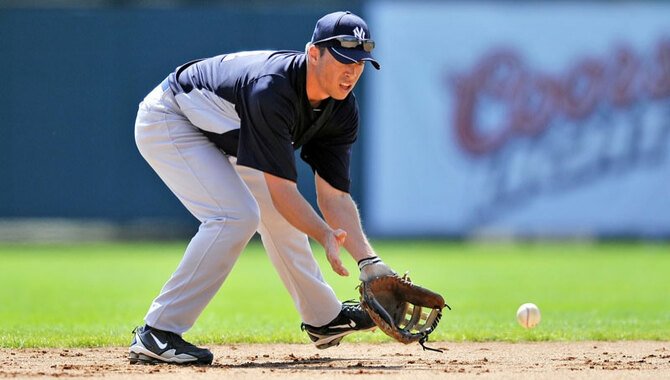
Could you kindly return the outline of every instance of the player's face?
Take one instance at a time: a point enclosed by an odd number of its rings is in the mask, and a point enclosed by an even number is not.
[[[324,93],[328,96],[338,100],[344,99],[353,89],[361,75],[364,69],[364,62],[360,62],[348,64],[341,63],[334,58],[329,51],[325,51],[319,58],[315,68],[316,78],[319,86]]]

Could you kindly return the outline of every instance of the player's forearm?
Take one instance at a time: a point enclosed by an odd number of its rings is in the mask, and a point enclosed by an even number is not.
[[[285,219],[292,225],[299,230],[316,240],[323,245],[326,234],[332,233],[332,229],[315,211],[299,192],[296,183],[265,173],[266,181],[274,206]]]
[[[319,206],[328,224],[333,228],[344,229],[347,233],[347,238],[343,246],[357,262],[364,258],[377,256],[363,231],[358,210],[352,198],[346,193],[341,193],[328,196],[322,196],[318,198]]]

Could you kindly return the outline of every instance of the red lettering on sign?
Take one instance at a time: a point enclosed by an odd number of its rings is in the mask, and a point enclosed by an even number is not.
[[[657,44],[653,55],[646,60],[638,55],[628,46],[618,46],[610,57],[598,58],[589,57],[577,60],[562,74],[552,75],[531,70],[523,61],[518,53],[511,49],[499,49],[484,56],[469,73],[457,75],[450,83],[454,90],[454,125],[458,142],[468,152],[474,155],[489,154],[499,149],[515,136],[533,136],[542,133],[555,121],[561,119],[576,121],[589,117],[603,104],[620,108],[629,106],[638,101],[670,97],[670,40],[665,39]],[[493,115],[488,122],[481,120],[488,115]]]

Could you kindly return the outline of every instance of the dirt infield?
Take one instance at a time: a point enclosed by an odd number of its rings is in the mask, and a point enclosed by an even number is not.
[[[419,345],[383,344],[358,344],[344,343],[338,347],[320,351],[310,345],[264,344],[239,344],[211,347],[216,359],[211,366],[129,365],[126,358],[127,348],[61,349],[24,349],[18,350],[0,349],[0,377],[69,377],[174,379],[178,378],[201,379],[228,378],[243,379],[276,378],[343,379],[371,379],[442,378],[447,377],[470,378],[517,378],[521,376],[537,378],[655,378],[670,378],[670,342],[645,342],[511,343],[467,343],[433,342],[432,347],[444,349],[443,353],[423,351]]]

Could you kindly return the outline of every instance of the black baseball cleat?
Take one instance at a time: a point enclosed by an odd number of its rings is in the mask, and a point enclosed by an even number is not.
[[[133,331],[134,336],[129,351],[129,360],[131,364],[142,363],[148,363],[152,364],[161,363],[188,364],[211,364],[213,360],[213,354],[207,349],[197,347],[192,344],[187,342],[178,334],[161,330],[146,325],[135,328]]]
[[[320,327],[316,327],[303,323],[300,328],[307,333],[309,337],[318,349],[325,349],[330,347],[339,345],[341,341],[345,336],[358,331],[368,331],[377,327],[366,311],[362,309],[360,303],[352,301],[345,301],[342,306],[342,310],[335,319],[326,325]]]

